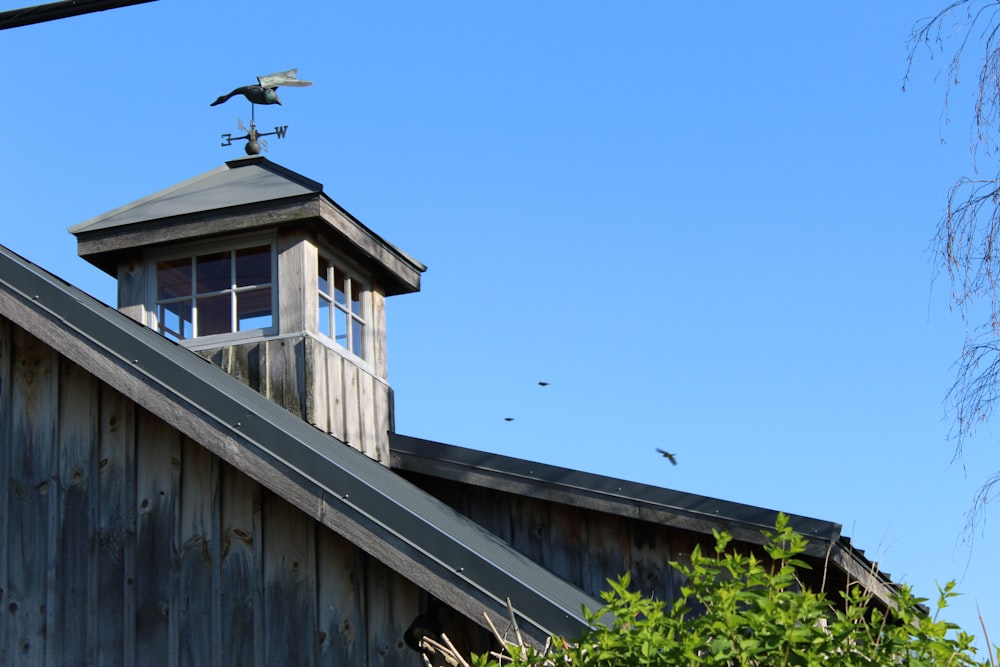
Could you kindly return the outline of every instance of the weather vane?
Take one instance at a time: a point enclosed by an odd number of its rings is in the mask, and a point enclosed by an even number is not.
[[[247,133],[243,136],[233,137],[229,132],[221,135],[224,140],[221,146],[229,146],[233,140],[247,139],[245,150],[248,155],[255,155],[260,153],[262,143],[266,150],[266,142],[261,142],[261,137],[276,135],[281,139],[286,135],[288,125],[275,126],[275,131],[263,133],[257,131],[255,124],[255,105],[259,104],[263,105],[282,104],[275,91],[279,86],[300,87],[311,86],[313,82],[297,79],[297,68],[273,74],[257,77],[258,84],[238,87],[231,92],[216,99],[210,106],[215,106],[225,102],[235,95],[242,95],[251,102],[251,122],[248,130],[241,121],[237,121],[239,128]]]

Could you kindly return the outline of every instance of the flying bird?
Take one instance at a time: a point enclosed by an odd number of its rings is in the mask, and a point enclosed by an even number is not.
[[[515,419],[512,417],[507,417],[503,419],[508,422],[512,421]]]
[[[544,381],[539,381],[538,384],[543,387],[547,386],[551,383]]]
[[[264,105],[275,104],[282,105],[275,91],[280,86],[286,86],[299,87],[310,86],[314,83],[296,78],[297,68],[282,72],[257,77],[258,84],[239,87],[231,92],[216,99],[210,106],[215,106],[225,102],[235,95],[244,95],[251,103]]]
[[[656,448],[656,451],[663,455],[666,458],[670,460],[673,465],[677,465],[675,454],[671,453],[659,448]]]

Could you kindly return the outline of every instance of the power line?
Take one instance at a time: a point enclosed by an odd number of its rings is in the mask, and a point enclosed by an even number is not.
[[[45,4],[0,12],[0,30],[18,27],[67,18],[85,14],[155,1],[156,0],[64,0]]]

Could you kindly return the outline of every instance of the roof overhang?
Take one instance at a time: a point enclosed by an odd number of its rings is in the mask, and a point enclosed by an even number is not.
[[[119,264],[145,250],[170,243],[186,242],[297,225],[311,229],[322,239],[342,249],[379,279],[388,295],[420,291],[420,274],[427,269],[423,264],[381,238],[324,193],[322,185],[258,156],[228,162],[223,166],[71,227],[69,231],[77,237],[79,255],[112,276],[116,276]]]
[[[763,546],[768,540],[762,531],[773,530],[779,513],[773,510],[604,476],[397,434],[390,434],[391,467],[402,472],[409,472],[650,522],[711,536],[713,530],[728,532],[736,541]],[[838,523],[785,513],[794,530],[808,539],[806,554],[837,567],[851,580],[860,582],[884,604],[889,604],[896,585],[844,537]]]

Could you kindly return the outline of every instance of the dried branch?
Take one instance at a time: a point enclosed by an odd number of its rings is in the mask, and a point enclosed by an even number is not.
[[[489,614],[485,613],[483,615],[494,637],[500,646],[500,651],[491,651],[490,655],[500,663],[513,662],[509,648],[515,646],[522,650],[529,648],[518,628],[516,621],[515,612],[511,602],[508,597],[507,605],[510,622],[510,628],[514,629],[515,642],[508,639],[506,635],[499,632]],[[538,655],[544,658],[549,655],[553,649],[552,638],[548,637]],[[547,660],[541,665],[554,666],[553,662]]]
[[[443,632],[440,636],[442,641],[439,642],[428,636],[422,637],[419,643],[421,649],[426,650],[422,654],[426,665],[431,663],[426,651],[428,651],[440,656],[452,667],[472,667],[462,656],[447,636]]]
[[[945,403],[954,420],[948,438],[954,442],[953,462],[962,460],[964,445],[980,425],[992,418],[1000,397],[1000,230],[1000,174],[1000,170],[993,178],[961,177],[948,191],[945,210],[931,244],[938,271],[947,274],[951,288],[950,299],[966,326],[966,336],[956,368],[955,381],[946,394]],[[904,86],[912,71],[918,50],[925,47],[932,57],[948,48],[954,48],[945,68],[947,74],[944,106],[947,113],[950,93],[959,83],[965,53],[972,48],[979,59],[973,105],[970,144],[974,173],[978,175],[980,157],[1000,157],[1000,0],[954,0],[937,14],[917,22],[911,32],[907,71]],[[966,531],[970,532],[983,518],[983,512],[1000,477],[1000,472],[989,479],[977,494],[967,518]]]
[[[519,646],[525,646],[524,641],[519,629],[516,619],[515,613],[510,598],[507,598],[506,602],[512,627],[513,627],[516,639]]]
[[[920,47],[925,47],[933,59],[934,54],[944,51],[945,43],[952,41],[958,34],[957,45],[946,67],[946,87],[944,105],[946,123],[951,90],[960,83],[963,56],[974,40],[982,44],[982,64],[977,76],[978,87],[974,104],[971,144],[974,160],[981,147],[989,154],[994,154],[997,144],[992,135],[997,129],[998,111],[1000,107],[1000,83],[996,78],[1000,55],[1000,20],[1000,4],[993,0],[955,0],[934,16],[918,21],[911,32],[907,72],[904,78],[904,90]]]
[[[990,641],[988,632],[977,601],[977,615],[983,630],[986,646],[989,647],[989,659],[991,667],[997,667],[994,657],[993,649],[993,645]]]
[[[972,436],[978,426],[991,418],[1000,400],[1000,340],[995,339],[979,342],[967,337],[964,345],[962,356],[957,363],[956,378],[945,398],[949,409],[954,415],[954,423],[950,436],[955,442],[954,460],[961,460],[965,440]]]

